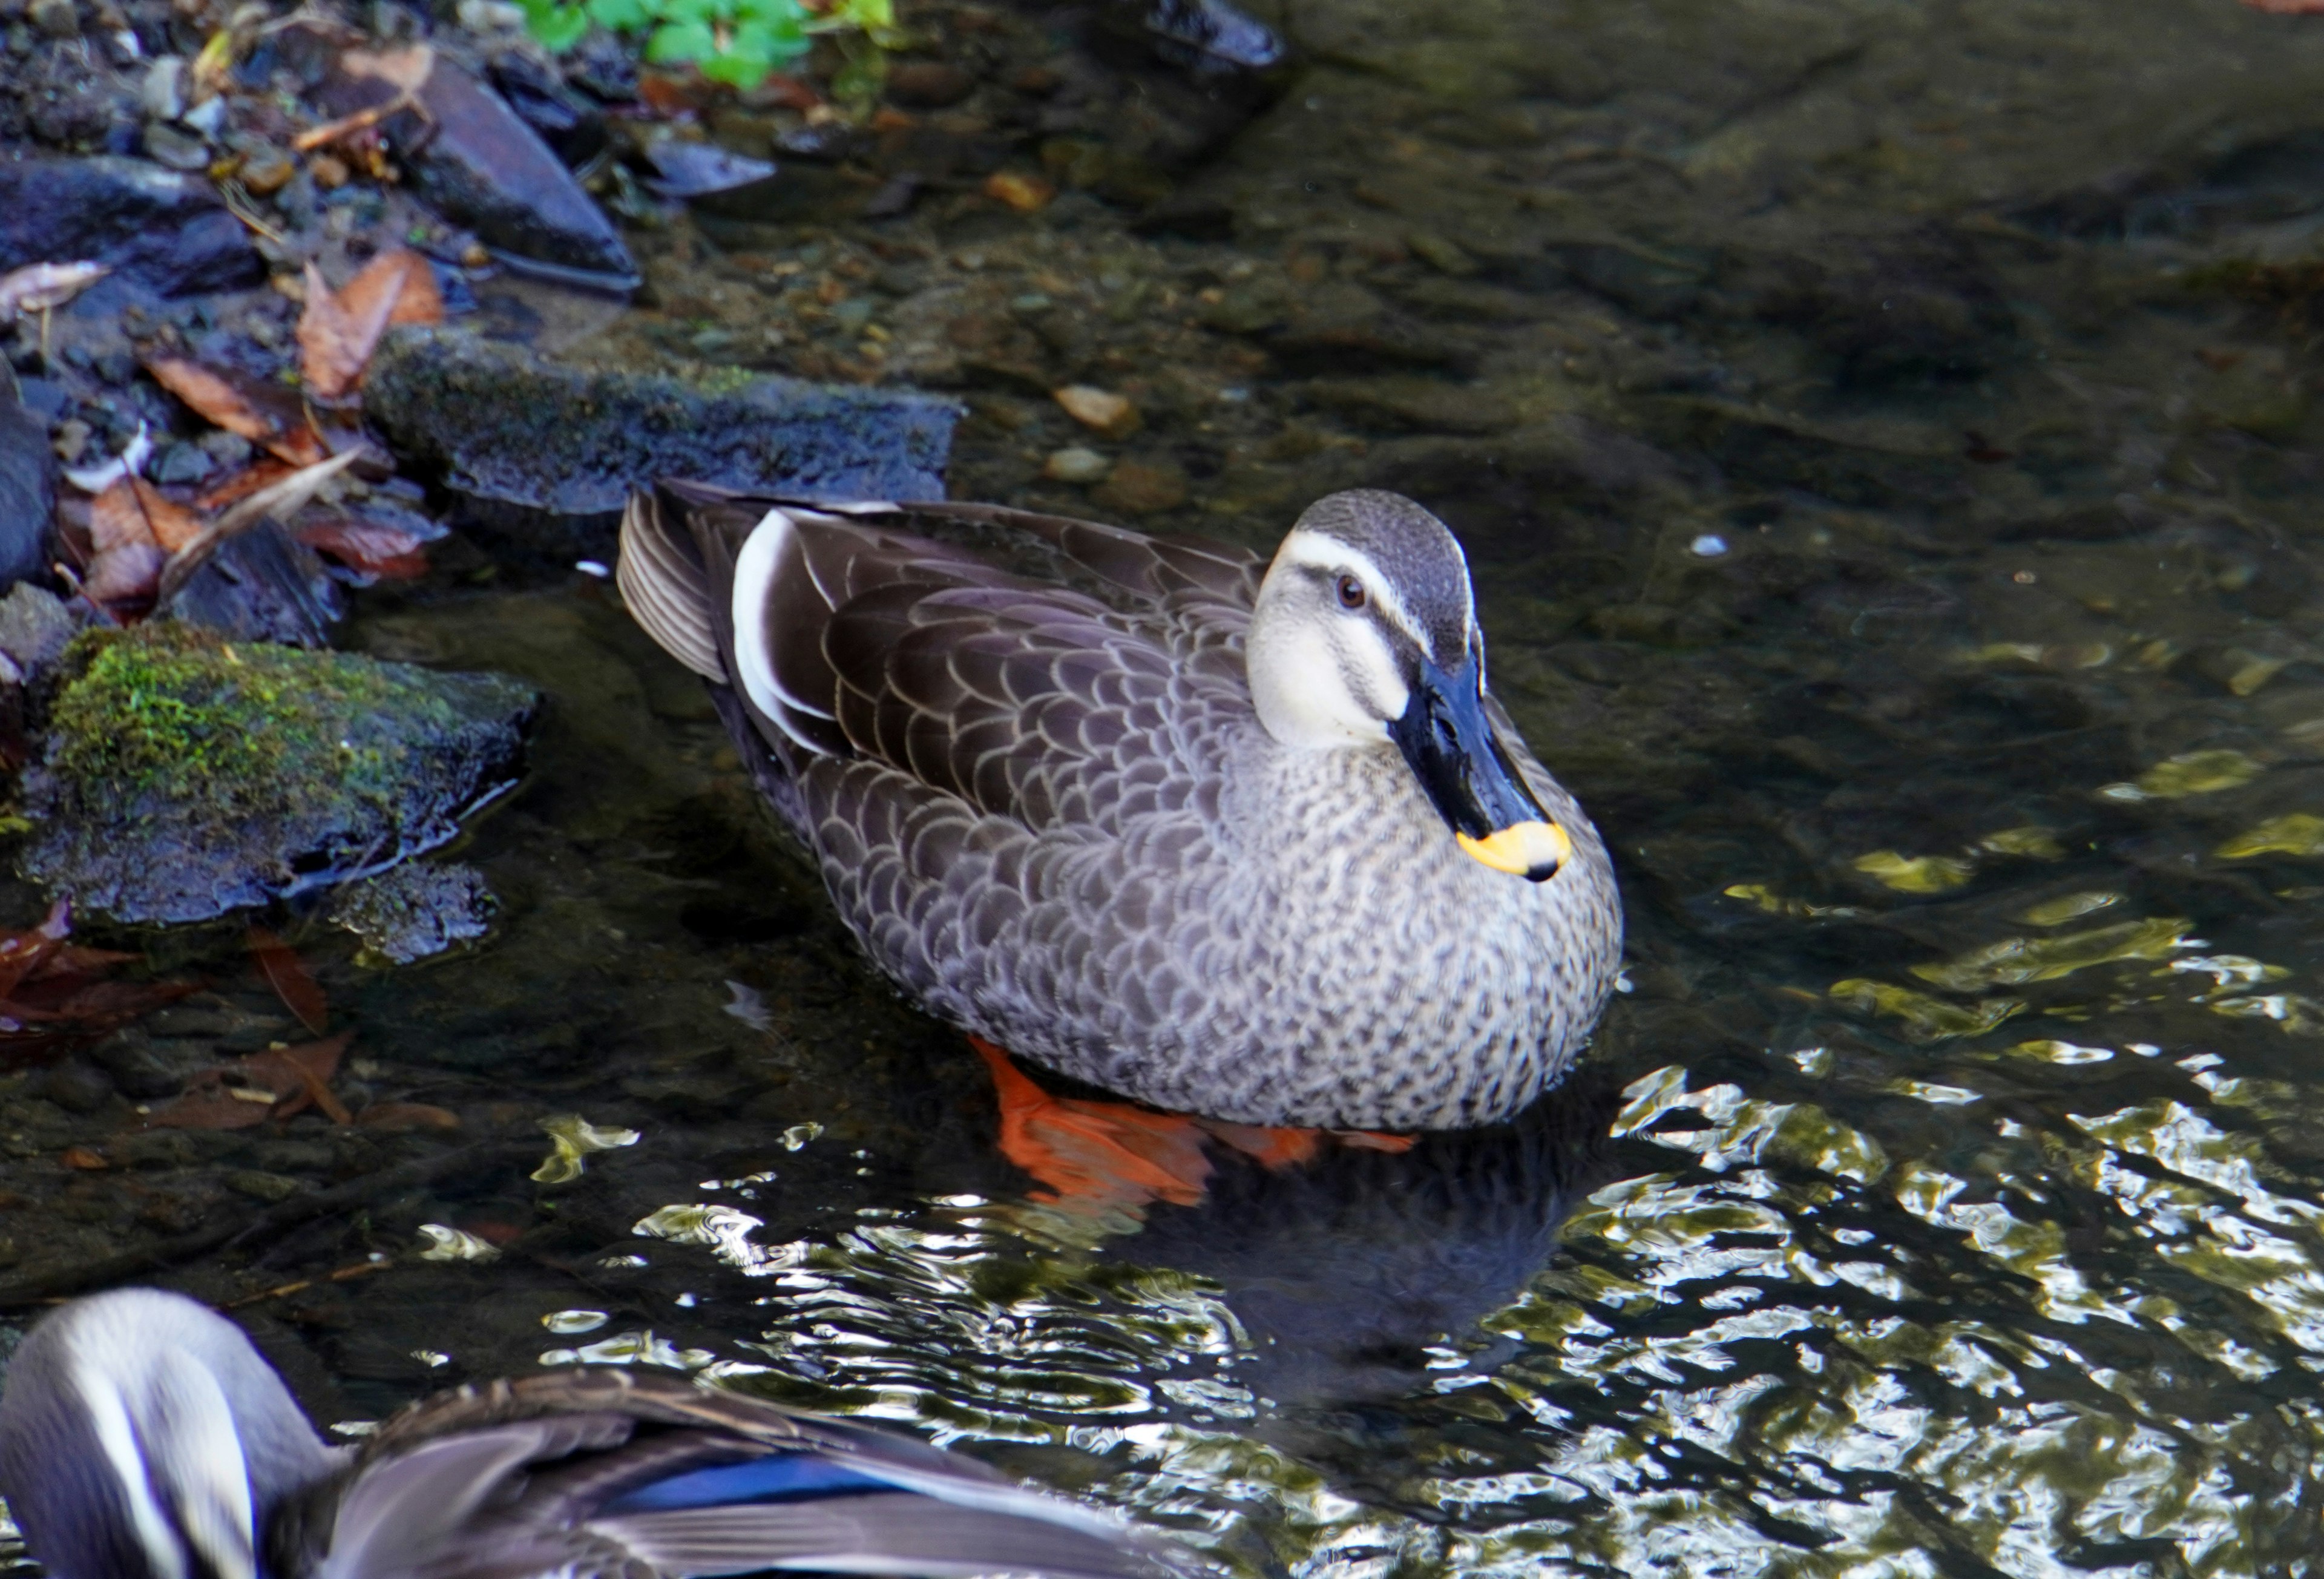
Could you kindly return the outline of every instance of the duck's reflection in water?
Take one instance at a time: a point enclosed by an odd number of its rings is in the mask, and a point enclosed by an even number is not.
[[[1513,1301],[1555,1253],[1560,1225],[1578,1204],[1613,1176],[1608,1131],[1618,1102],[1612,1083],[1587,1067],[1509,1123],[1426,1135],[1400,1153],[1349,1144],[1327,1145],[1304,1162],[1269,1166],[1222,1144],[1209,1147],[1214,1163],[1200,1201],[1148,1205],[1139,1232],[1108,1241],[1102,1254],[1123,1262],[1193,1273],[1216,1285],[1249,1341],[1240,1379],[1259,1397],[1286,1410],[1393,1399],[1425,1387],[1434,1352],[1472,1338],[1480,1319]]]

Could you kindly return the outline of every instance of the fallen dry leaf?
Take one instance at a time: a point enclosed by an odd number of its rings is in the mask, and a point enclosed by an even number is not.
[[[72,1042],[93,1039],[194,990],[190,985],[164,983],[120,983],[98,979],[105,972],[137,956],[70,944],[69,908],[60,900],[38,927],[0,933],[0,1055],[17,1061]]]
[[[151,601],[169,557],[154,543],[133,543],[98,553],[92,560],[81,582],[81,591],[91,602],[110,606]]]
[[[110,486],[92,502],[90,522],[93,545],[100,556],[109,549],[142,542],[151,543],[174,554],[200,533],[202,523],[193,512],[161,494],[156,487],[137,476],[126,476]]]
[[[388,579],[415,579],[425,576],[429,568],[423,544],[431,540],[402,529],[353,515],[337,515],[302,524],[294,534],[299,541],[363,574]]]
[[[112,1165],[100,1152],[85,1146],[73,1146],[66,1149],[61,1155],[60,1161],[69,1169],[90,1171],[106,1170]]]
[[[374,309],[378,298],[385,294],[392,302],[384,323],[390,327],[403,325],[432,326],[443,323],[445,312],[442,296],[432,268],[422,255],[405,247],[380,253],[337,293],[342,306],[353,318],[362,321]]]
[[[354,1034],[351,1030],[326,1039],[292,1048],[274,1048],[240,1059],[239,1070],[254,1085],[276,1094],[275,1116],[289,1117],[311,1105],[320,1107],[335,1124],[351,1124],[353,1117],[327,1085]]]
[[[401,247],[379,254],[340,291],[334,292],[311,261],[305,273],[306,304],[297,330],[305,382],[313,398],[327,402],[340,402],[357,390],[382,334],[391,324],[436,324],[444,321],[443,302],[431,268],[421,255]]]
[[[383,291],[367,304],[365,316],[358,319],[326,282],[318,268],[310,261],[306,268],[307,299],[297,329],[302,373],[310,397],[332,403],[345,399],[356,389],[400,291]]]
[[[232,371],[216,368],[181,357],[155,356],[143,363],[148,372],[163,386],[199,415],[221,428],[262,447],[293,466],[305,466],[327,457],[329,452],[310,424],[303,403],[293,391]]]
[[[271,1103],[238,1098],[213,1077],[212,1083],[199,1089],[191,1089],[169,1103],[154,1109],[143,1121],[143,1128],[174,1128],[194,1130],[235,1130],[253,1127],[265,1122],[272,1110]]]
[[[260,461],[214,484],[195,497],[192,503],[195,508],[207,513],[214,512],[281,482],[298,468],[272,458]]]
[[[278,996],[309,1030],[318,1036],[327,1029],[329,1016],[326,996],[294,949],[266,928],[252,925],[246,931],[247,946]]]

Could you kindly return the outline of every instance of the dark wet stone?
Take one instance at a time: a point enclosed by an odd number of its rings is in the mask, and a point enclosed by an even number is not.
[[[70,159],[39,156],[0,162],[0,270],[64,258],[98,261],[166,296],[229,290],[257,283],[266,270],[244,226],[230,214],[206,180],[160,169],[147,162],[108,155]]]
[[[1099,8],[1100,29],[1116,38],[1141,44],[1157,58],[1204,79],[1270,71],[1285,62],[1287,51],[1275,32],[1222,0],[1106,0]]]
[[[649,146],[643,153],[657,173],[650,184],[663,196],[691,199],[731,193],[777,178],[778,167],[771,162],[734,153],[715,145],[665,139]]]
[[[166,447],[156,458],[148,474],[152,481],[164,485],[183,485],[199,483],[217,470],[217,463],[202,446],[189,441],[180,441]]]
[[[667,377],[578,370],[552,365],[521,348],[438,328],[392,331],[371,366],[365,387],[365,413],[386,435],[401,459],[442,474],[453,487],[481,499],[574,516],[619,510],[631,486],[660,476],[684,476],[732,486],[772,488],[816,498],[938,499],[957,406],[918,393],[753,377],[705,386]]]
[[[270,517],[221,543],[172,598],[168,611],[173,618],[237,640],[270,642],[311,649],[328,645],[328,630],[343,614],[339,591],[313,551],[296,541],[281,525]]]
[[[499,55],[490,66],[492,81],[506,103],[569,167],[584,164],[604,148],[608,137],[603,110],[586,96],[567,87],[551,66],[526,51],[512,51]]]
[[[1760,310],[1773,320],[1795,326],[1841,361],[1842,378],[1860,382],[1931,374],[1952,377],[1968,376],[1989,367],[2015,334],[2015,319],[1972,246],[1956,232],[1932,225],[1900,235],[1790,258],[1775,266],[1781,282],[1763,295]]]
[[[779,155],[823,162],[836,162],[849,157],[856,151],[860,139],[854,128],[844,122],[833,122],[821,125],[803,125],[785,129],[772,139],[773,151]]]
[[[1573,282],[1647,319],[1665,319],[1681,317],[1695,305],[1711,272],[1708,261],[1692,257],[1665,255],[1622,244],[1584,243],[1552,246],[1550,253]]]
[[[970,72],[951,62],[928,60],[902,62],[890,68],[886,81],[886,95],[898,104],[922,108],[945,107],[958,103],[974,90],[976,79]]]
[[[153,122],[144,126],[142,141],[143,150],[149,158],[171,170],[190,173],[204,171],[212,158],[208,143],[198,135],[166,123]]]
[[[62,1061],[42,1072],[33,1084],[34,1094],[71,1113],[87,1115],[101,1109],[115,1096],[113,1082],[103,1071],[77,1058]]]
[[[451,838],[463,813],[514,781],[538,695],[503,676],[436,672],[362,658],[224,640],[176,623],[151,623],[129,632],[93,633],[69,652],[42,758],[25,780],[24,809],[35,825],[19,860],[27,879],[124,921],[189,921],[373,873]]]
[[[136,1101],[148,1101],[173,1095],[183,1088],[184,1079],[157,1053],[144,1031],[134,1029],[118,1033],[93,1049],[89,1059],[109,1077],[113,1085],[123,1096]]]
[[[253,1199],[271,1204],[280,1203],[300,1192],[305,1187],[297,1179],[284,1175],[252,1169],[241,1169],[226,1172],[222,1181],[232,1190]]]
[[[54,505],[55,462],[47,423],[33,414],[18,397],[13,374],[0,371],[0,585],[20,581],[45,568],[50,525]]]
[[[83,621],[53,594],[27,581],[19,581],[0,601],[0,650],[24,677],[32,677],[54,663]]]
[[[413,863],[341,889],[334,895],[327,919],[356,934],[364,945],[359,957],[368,964],[409,965],[486,936],[499,904],[480,872],[468,865]]]
[[[514,267],[597,289],[628,291],[639,282],[635,264],[615,228],[540,135],[485,84],[439,53],[417,93],[419,107],[392,114],[382,124],[417,193],[444,216],[467,229]],[[399,90],[382,77],[350,75],[342,69],[325,84],[322,97],[336,115],[384,107],[396,99]]]

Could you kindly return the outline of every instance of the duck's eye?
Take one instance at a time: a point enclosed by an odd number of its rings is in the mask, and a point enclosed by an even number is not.
[[[1338,578],[1336,586],[1338,598],[1343,607],[1352,610],[1363,607],[1367,600],[1365,589],[1360,580],[1351,574],[1342,574]]]

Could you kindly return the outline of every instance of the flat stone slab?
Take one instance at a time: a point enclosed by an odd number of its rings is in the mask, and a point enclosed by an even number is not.
[[[952,431],[962,412],[953,402],[914,392],[825,385],[750,374],[716,383],[574,368],[549,363],[523,348],[454,329],[409,328],[391,332],[366,375],[364,411],[409,467],[440,472],[449,486],[478,498],[567,516],[617,512],[632,486],[670,476],[819,499],[918,500],[941,498]]]

